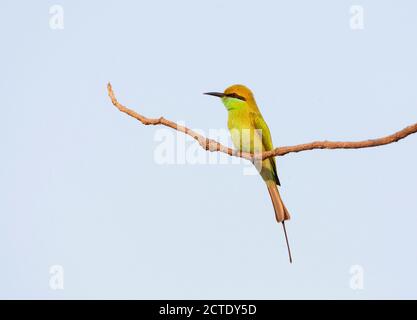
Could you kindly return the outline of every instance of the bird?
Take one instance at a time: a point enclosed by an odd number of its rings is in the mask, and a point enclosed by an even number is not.
[[[234,147],[240,151],[251,153],[269,151],[274,149],[270,131],[258,107],[252,92],[248,87],[240,84],[235,84],[225,89],[224,92],[206,92],[204,94],[220,98],[224,105],[228,113],[228,127]],[[275,157],[263,159],[259,165],[254,162],[262,178],[265,182],[270,195],[275,213],[275,217],[277,222],[282,224],[286,242],[290,264],[292,262],[292,257],[288,238],[285,225],[285,221],[290,219],[290,214],[282,200],[278,189],[281,185],[278,175]]]

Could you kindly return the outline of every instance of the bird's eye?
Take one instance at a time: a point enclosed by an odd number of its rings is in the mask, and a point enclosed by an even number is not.
[[[243,101],[245,101],[247,100],[243,97],[235,93],[230,93],[232,94],[227,94],[226,96],[231,98],[235,98]]]

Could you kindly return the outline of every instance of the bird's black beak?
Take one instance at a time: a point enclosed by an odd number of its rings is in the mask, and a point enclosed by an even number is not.
[[[208,92],[203,94],[214,96],[219,97],[221,98],[225,96],[225,95],[224,93],[214,92]]]

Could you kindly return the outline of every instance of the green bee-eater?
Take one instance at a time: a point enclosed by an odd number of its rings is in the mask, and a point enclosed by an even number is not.
[[[209,92],[204,94],[220,97],[228,112],[228,127],[231,133],[231,138],[236,149],[246,152],[253,153],[263,151],[268,151],[274,149],[269,128],[262,116],[250,89],[242,85],[234,85],[227,88],[223,93],[215,92]],[[266,184],[271,197],[277,222],[282,223],[286,240],[290,262],[292,262],[291,254],[285,227],[284,221],[290,219],[290,215],[281,198],[277,186],[281,186],[277,173],[275,158],[273,157],[264,160],[257,168]]]

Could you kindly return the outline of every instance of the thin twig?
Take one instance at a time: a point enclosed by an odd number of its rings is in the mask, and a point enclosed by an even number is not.
[[[375,147],[389,144],[405,138],[408,136],[417,132],[417,123],[409,126],[399,131],[387,136],[379,138],[353,142],[329,141],[318,141],[291,146],[278,147],[273,150],[264,152],[259,154],[254,154],[237,151],[222,144],[212,139],[209,139],[186,127],[179,125],[172,121],[168,120],[163,117],[157,118],[148,118],[120,104],[116,98],[110,82],[107,86],[109,96],[114,106],[121,111],[138,120],[145,125],[162,125],[181,132],[190,136],[198,142],[203,149],[213,152],[221,152],[232,156],[244,158],[253,161],[257,159],[265,159],[277,156],[282,156],[287,154],[317,149],[355,149]]]

